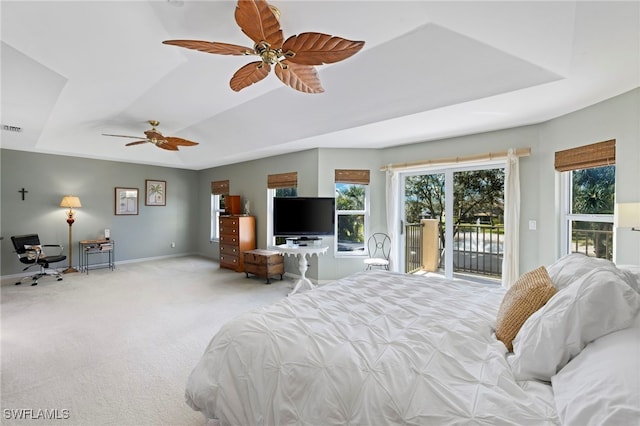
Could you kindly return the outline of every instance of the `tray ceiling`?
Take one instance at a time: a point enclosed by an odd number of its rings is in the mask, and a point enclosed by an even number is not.
[[[272,1],[280,12],[284,37],[306,31],[318,31],[367,42],[361,52],[342,62],[317,67],[325,94],[302,94],[282,85],[274,75],[236,94],[227,85],[236,69],[248,62],[247,58],[213,55],[161,44],[167,39],[195,39],[252,45],[234,21],[235,1],[1,1],[2,47],[2,125],[21,127],[22,133],[2,131],[2,148],[199,170],[215,166],[316,147],[379,148],[500,129],[546,121],[640,86],[640,3],[632,1],[483,2],[381,1]],[[148,144],[125,148],[126,139],[104,137],[102,133],[141,135],[150,119],[160,120],[160,132],[201,143],[175,152],[160,150]]]

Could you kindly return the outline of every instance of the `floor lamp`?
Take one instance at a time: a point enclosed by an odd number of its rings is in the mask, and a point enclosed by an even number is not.
[[[68,257],[69,261],[68,268],[63,271],[63,273],[69,273],[78,272],[78,270],[72,267],[72,261],[73,257],[72,252],[72,226],[75,221],[74,216],[73,208],[77,208],[81,207],[81,204],[79,198],[75,196],[68,196],[64,196],[60,204],[60,207],[69,208],[68,212],[66,213],[67,217],[67,222],[69,226],[69,234]]]
[[[633,231],[640,231],[640,202],[635,203],[621,203],[617,205],[618,217],[618,228],[629,228]]]

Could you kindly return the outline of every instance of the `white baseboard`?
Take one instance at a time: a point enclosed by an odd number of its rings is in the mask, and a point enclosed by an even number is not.
[[[209,257],[204,256],[199,253],[182,253],[178,254],[159,256],[140,258],[118,261],[115,262],[116,266],[119,264],[124,264],[137,263],[156,260],[189,256],[194,256]],[[214,260],[216,259],[211,259]]]
[[[189,256],[197,256],[212,260],[213,261],[218,262],[217,258],[200,253],[197,253],[184,253],[168,255],[123,260],[119,260],[114,262],[116,269],[118,265],[136,263],[173,258]],[[0,276],[0,281],[4,282],[5,280],[18,279],[32,275],[33,275],[38,271],[34,270],[34,271],[16,274]],[[301,275],[289,272],[285,272],[284,277],[295,282],[299,279]],[[321,286],[335,280],[319,280],[308,277],[315,285]],[[61,271],[68,266],[63,266],[58,268],[50,268]],[[74,267],[79,270],[79,265],[75,265]]]
[[[141,258],[118,261],[114,261],[115,266],[122,264],[137,263],[156,260],[189,256],[199,256],[216,261],[218,260],[200,253],[181,253],[179,254],[174,254],[170,255]],[[15,274],[4,275],[0,275],[0,281],[3,281],[11,279],[19,279],[33,275],[37,273],[40,269],[33,269],[33,270]],[[49,269],[54,269],[62,273],[62,270],[66,269],[69,265],[64,265],[59,267],[54,268],[50,267]],[[76,269],[80,270],[79,265],[71,265]]]

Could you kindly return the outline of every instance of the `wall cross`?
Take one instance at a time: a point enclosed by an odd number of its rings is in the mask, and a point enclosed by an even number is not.
[[[23,188],[17,192],[20,192],[22,196],[22,199],[24,202],[25,198],[25,194],[29,192],[30,191],[28,191]]]

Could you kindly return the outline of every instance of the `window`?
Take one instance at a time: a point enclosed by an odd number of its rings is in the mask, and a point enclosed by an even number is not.
[[[267,209],[268,213],[267,234],[267,246],[284,244],[286,242],[284,237],[274,237],[273,232],[273,197],[294,197],[298,196],[297,189],[297,172],[291,172],[289,173],[275,174],[269,175],[267,184],[268,188],[267,199],[268,204]]]
[[[211,182],[211,214],[210,237],[210,241],[219,241],[219,218],[221,213],[225,211],[225,197],[229,192],[229,180],[217,181]]]
[[[561,179],[562,221],[561,231],[562,241],[561,254],[580,252],[589,256],[613,260],[613,230],[615,195],[615,139],[556,153],[556,169],[562,173]]]
[[[224,194],[211,194],[211,241],[219,241],[219,218],[222,211],[223,213],[225,209],[224,202]]]
[[[365,255],[365,241],[368,233],[367,220],[369,216],[369,188],[370,174],[369,170],[350,170],[336,169],[335,174],[336,216],[337,231],[335,240],[336,244],[335,252],[342,256]]]
[[[564,187],[563,192],[567,201],[564,211],[564,250],[562,254],[577,252],[583,253],[589,256],[613,260],[613,231],[615,195],[615,165],[563,172]]]
[[[366,218],[368,215],[367,203],[369,191],[368,185],[354,184],[336,183],[336,221],[337,225],[336,252],[343,255],[360,255],[364,254],[364,246],[366,230]]]

